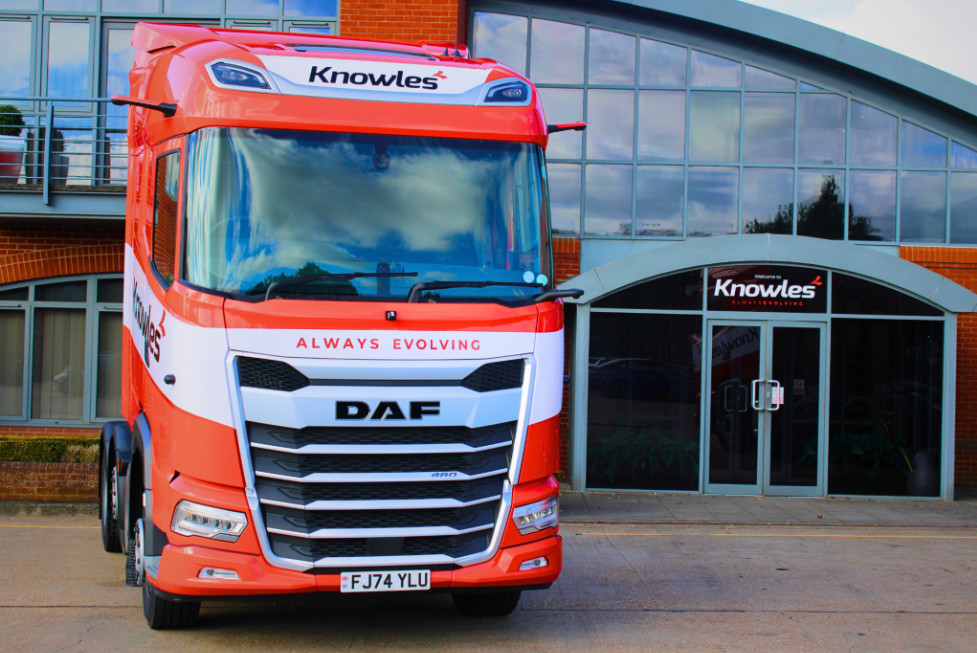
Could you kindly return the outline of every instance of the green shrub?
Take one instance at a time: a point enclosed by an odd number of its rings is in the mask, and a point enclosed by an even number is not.
[[[0,442],[0,461],[19,462],[81,462],[85,463],[98,462],[99,452],[98,438],[39,438],[17,437],[1,437]]]
[[[14,105],[8,104],[0,105],[0,135],[11,136],[18,136],[25,125],[21,112]]]

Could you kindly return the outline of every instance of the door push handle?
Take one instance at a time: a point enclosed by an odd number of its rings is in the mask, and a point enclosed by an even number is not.
[[[772,380],[754,379],[751,384],[752,396],[752,406],[754,410],[761,411],[775,412],[779,410],[784,401],[784,389],[778,380]],[[766,399],[766,405],[762,405],[765,397]]]

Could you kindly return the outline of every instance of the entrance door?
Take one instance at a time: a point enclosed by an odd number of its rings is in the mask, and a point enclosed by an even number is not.
[[[764,321],[710,321],[708,327],[710,340],[707,383],[710,390],[707,411],[705,457],[705,489],[707,493],[797,496],[822,496],[824,492],[824,414],[825,325],[821,323],[795,323]]]

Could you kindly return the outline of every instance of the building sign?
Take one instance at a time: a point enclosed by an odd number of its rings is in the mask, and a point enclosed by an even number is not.
[[[784,266],[758,265],[734,266],[709,268],[707,276],[708,309],[715,311],[737,311],[791,313],[825,313],[827,308],[828,286],[828,276],[826,271],[813,269]]]

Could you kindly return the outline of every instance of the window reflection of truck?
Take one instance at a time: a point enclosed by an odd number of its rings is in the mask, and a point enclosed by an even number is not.
[[[200,600],[226,596],[363,591],[447,591],[467,614],[502,615],[514,610],[521,590],[548,587],[561,571],[557,470],[563,370],[563,298],[580,292],[553,290],[543,153],[549,132],[583,125],[546,125],[536,91],[526,79],[493,61],[472,59],[453,45],[405,44],[140,23],[134,31],[135,63],[130,77],[132,96],[113,99],[130,106],[122,400],[123,420],[103,428],[100,480],[102,537],[106,550],[125,550],[127,584],[141,586],[145,616],[153,629],[190,626],[198,619]]]

